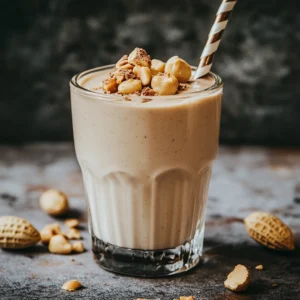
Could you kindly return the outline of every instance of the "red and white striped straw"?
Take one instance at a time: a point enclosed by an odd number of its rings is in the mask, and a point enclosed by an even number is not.
[[[205,75],[209,72],[211,68],[214,55],[218,48],[221,41],[222,35],[227,25],[230,14],[236,4],[237,0],[223,0],[219,8],[213,25],[210,31],[207,42],[204,48],[200,58],[200,62],[196,71],[193,77],[194,80],[201,77]]]

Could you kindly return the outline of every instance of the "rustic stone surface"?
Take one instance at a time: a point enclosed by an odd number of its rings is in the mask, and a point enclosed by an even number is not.
[[[214,167],[209,196],[206,225],[204,263],[186,275],[162,279],[143,279],[121,276],[104,271],[93,261],[87,228],[82,181],[72,145],[68,144],[52,145],[51,144],[17,147],[0,147],[0,215],[16,215],[27,219],[40,230],[46,224],[56,221],[63,225],[63,219],[53,219],[39,209],[38,196],[47,188],[53,187],[61,189],[69,195],[72,209],[69,217],[78,217],[82,223],[83,242],[87,249],[86,253],[67,256],[50,254],[42,244],[30,249],[19,251],[0,251],[0,300],[31,299],[72,299],[131,300],[141,297],[152,299],[170,300],[181,295],[194,295],[197,300],[232,300],[265,299],[279,300],[298,299],[300,290],[299,278],[300,274],[300,250],[288,254],[275,252],[261,247],[249,238],[242,223],[236,222],[236,218],[243,218],[252,211],[263,210],[273,213],[282,218],[292,229],[295,234],[297,247],[299,247],[300,225],[300,150],[272,150],[264,148],[222,147]],[[224,289],[223,283],[227,275],[237,263],[245,264],[250,270],[253,279],[249,289],[241,294],[235,294]],[[70,293],[60,289],[63,283],[71,279],[78,279],[86,288]],[[255,266],[263,263],[264,271],[255,270]]]
[[[137,46],[146,48],[152,56],[165,60],[169,57],[177,54],[196,65],[214,17],[219,1],[205,0],[187,0],[183,1],[165,0],[142,0],[138,1],[118,0],[103,1],[55,0],[42,1],[30,0],[6,1],[4,9],[0,10],[0,16],[4,23],[0,28],[1,37],[0,50],[0,71],[3,76],[0,82],[1,95],[0,108],[0,141],[17,142],[31,140],[72,140],[72,133],[68,83],[72,75],[85,69],[114,62]],[[297,131],[300,126],[299,110],[300,90],[298,86],[300,76],[299,57],[300,35],[296,32],[300,25],[300,13],[298,0],[274,1],[244,0],[238,2],[225,33],[221,46],[216,56],[213,69],[223,77],[225,82],[221,132],[221,141],[273,144],[300,144],[300,136]]]

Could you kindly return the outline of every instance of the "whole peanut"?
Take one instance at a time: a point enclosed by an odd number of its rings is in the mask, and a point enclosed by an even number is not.
[[[145,67],[135,66],[133,70],[133,71],[140,79],[143,86],[146,86],[150,84],[152,75],[150,69],[147,67]]]
[[[65,214],[68,211],[69,207],[68,199],[66,195],[62,192],[58,190],[52,189],[50,189],[43,193],[41,197],[40,198],[40,206],[44,211],[53,216],[57,216]]]
[[[138,92],[142,90],[142,84],[140,80],[134,79],[130,79],[121,83],[118,87],[118,92],[122,94],[132,94],[136,92]]]
[[[188,81],[190,79],[192,72],[190,65],[184,60],[180,58],[177,56],[173,56],[166,62],[165,71],[165,72],[170,74],[176,77],[180,83],[184,83]]]
[[[154,92],[158,94],[159,95],[172,95],[176,93],[178,88],[178,80],[173,75],[162,73],[160,73],[152,77],[151,85]]]

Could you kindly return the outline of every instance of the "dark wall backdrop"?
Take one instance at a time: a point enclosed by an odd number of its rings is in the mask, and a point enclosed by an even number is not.
[[[177,54],[196,65],[220,1],[214,0],[106,0],[11,0],[1,2],[0,51],[1,90],[0,105],[0,142],[4,143],[40,140],[72,140],[72,133],[68,82],[72,75],[85,69],[114,62],[122,55],[129,52],[136,46],[145,48],[153,57],[164,59]],[[300,145],[300,66],[299,61],[300,41],[300,11],[298,1],[282,1],[240,0],[233,13],[214,63],[213,69],[223,77],[225,84],[221,130],[221,141],[229,143],[247,143]]]

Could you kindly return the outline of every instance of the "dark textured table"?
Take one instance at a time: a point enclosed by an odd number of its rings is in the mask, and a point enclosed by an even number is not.
[[[79,217],[82,222],[83,241],[87,250],[86,253],[68,256],[50,254],[41,244],[27,250],[13,252],[9,251],[0,251],[0,300],[17,299],[125,299],[148,298],[171,299],[184,295],[194,295],[197,300],[203,299],[300,299],[300,252],[288,253],[280,253],[268,250],[258,245],[248,237],[243,224],[236,222],[234,218],[243,218],[252,211],[263,210],[276,214],[290,225],[298,243],[300,231],[300,150],[232,147],[221,147],[218,158],[215,164],[210,188],[207,214],[204,262],[186,275],[160,279],[142,279],[116,275],[103,270],[93,261],[87,228],[83,188],[80,173],[71,144],[43,145],[18,147],[0,147],[0,215],[16,215],[27,219],[40,229],[45,225],[54,222],[64,222],[60,219],[54,220],[39,209],[38,198],[45,189],[53,187],[63,190],[69,195],[72,209],[71,216]],[[240,294],[235,294],[225,289],[223,283],[227,275],[238,262],[250,268],[252,283],[248,290]],[[60,289],[63,283],[70,279],[79,279],[86,288],[70,293]],[[259,263],[264,265],[264,271],[254,270]]]

